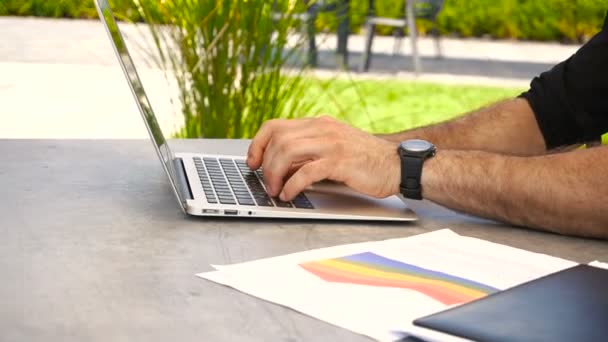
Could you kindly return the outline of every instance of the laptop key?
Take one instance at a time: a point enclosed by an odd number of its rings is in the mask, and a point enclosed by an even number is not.
[[[274,207],[273,203],[268,199],[269,200],[262,200],[256,199],[256,202],[258,206],[273,207]]]
[[[267,207],[274,207],[274,205],[268,196],[263,196],[265,197],[253,197],[255,198],[255,202],[260,206]]]
[[[255,202],[251,199],[237,199],[239,204],[242,205],[254,206],[255,204]]]
[[[235,160],[224,158],[215,159],[208,157],[195,159],[195,164],[208,201],[211,200],[224,204],[229,204],[252,205],[266,206],[270,207],[275,206],[275,204],[268,195],[260,180],[264,173],[260,170],[250,170],[244,160]],[[276,205],[282,207],[292,207],[296,204],[289,202],[284,202],[276,200]]]
[[[232,199],[228,199],[220,198],[219,200],[221,204],[236,204],[236,201],[235,200],[231,198]]]
[[[275,203],[277,207],[289,208],[293,207],[291,203],[289,202],[284,202],[278,199],[275,199]]]

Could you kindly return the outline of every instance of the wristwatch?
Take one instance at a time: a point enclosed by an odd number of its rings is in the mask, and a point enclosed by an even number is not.
[[[435,155],[436,149],[434,145],[427,141],[418,139],[411,139],[400,143],[398,150],[401,162],[401,178],[400,191],[406,198],[420,200],[422,199],[421,177],[422,173],[422,168],[425,160]]]

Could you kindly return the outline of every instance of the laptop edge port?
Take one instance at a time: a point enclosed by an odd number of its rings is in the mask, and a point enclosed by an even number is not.
[[[238,215],[238,210],[224,210],[224,214],[227,215]]]

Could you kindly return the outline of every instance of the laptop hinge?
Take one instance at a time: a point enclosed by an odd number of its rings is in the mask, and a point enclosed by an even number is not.
[[[188,200],[188,199],[192,200],[193,198],[192,192],[189,185],[188,180],[182,158],[174,158],[173,161],[175,173],[175,177],[176,185],[182,201]]]

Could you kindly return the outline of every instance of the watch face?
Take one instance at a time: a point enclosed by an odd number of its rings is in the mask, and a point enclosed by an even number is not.
[[[424,152],[430,150],[434,146],[430,143],[424,140],[417,139],[413,139],[411,140],[407,140],[403,142],[401,142],[401,148],[408,151],[415,152]]]

